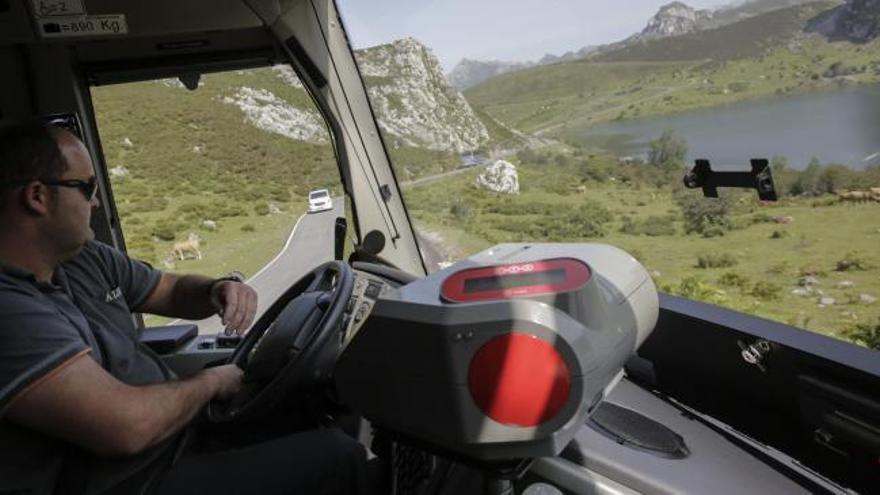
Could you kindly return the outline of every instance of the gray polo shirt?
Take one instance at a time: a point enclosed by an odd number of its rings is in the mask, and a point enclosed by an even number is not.
[[[173,378],[173,374],[156,355],[139,343],[138,331],[131,316],[131,308],[136,308],[147,298],[158,282],[161,273],[146,264],[132,260],[117,250],[97,242],[89,242],[77,257],[58,268],[51,284],[40,283],[28,272],[9,266],[0,266],[0,493],[49,493],[75,479],[87,493],[97,493],[147,467],[158,459],[171,442],[167,442],[138,456],[110,459],[97,457],[67,443],[10,423],[3,417],[7,406],[18,396],[52,372],[75,359],[92,359],[121,381],[133,385],[158,383]]]

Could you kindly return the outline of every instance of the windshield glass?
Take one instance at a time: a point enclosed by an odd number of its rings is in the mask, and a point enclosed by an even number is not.
[[[380,4],[341,0],[341,8],[372,103],[431,271],[501,242],[599,242],[620,246],[646,265],[659,289],[667,293],[715,304],[873,347],[880,347],[880,139],[880,45],[876,2],[785,0],[692,0],[669,3],[659,0],[625,2],[563,0],[541,10],[529,1],[431,2],[384,1]],[[749,171],[751,158],[768,160],[780,201],[760,201],[755,190],[722,189],[720,198],[705,198],[699,189],[685,189],[682,178],[698,157],[708,159],[713,169]]]
[[[320,190],[322,191],[317,191],[310,193],[310,198],[313,199],[317,199],[321,198],[326,197],[328,196],[328,192],[325,190]]]
[[[294,71],[288,65],[202,75],[195,90],[186,89],[178,79],[155,80],[92,88],[92,99],[126,247],[130,254],[161,269],[219,277],[238,270],[260,294],[260,312],[309,269],[333,258],[333,219],[348,214],[341,204],[318,215],[307,215],[310,197],[319,192],[326,198],[329,191],[314,188],[339,183],[338,170],[325,123]],[[219,331],[219,319],[199,324],[202,334]],[[168,321],[164,318],[149,316],[145,321],[150,326]]]

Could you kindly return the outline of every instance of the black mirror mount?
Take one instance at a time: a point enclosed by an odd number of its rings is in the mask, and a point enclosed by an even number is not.
[[[717,187],[728,187],[749,188],[757,190],[759,199],[763,201],[777,201],[778,197],[773,180],[769,163],[767,159],[750,159],[751,171],[713,171],[708,159],[696,159],[694,168],[684,176],[684,185],[688,188],[702,188],[705,197],[718,198]]]
[[[187,89],[192,91],[197,89],[199,85],[201,74],[193,72],[194,73],[189,73],[181,74],[178,78],[179,80]]]

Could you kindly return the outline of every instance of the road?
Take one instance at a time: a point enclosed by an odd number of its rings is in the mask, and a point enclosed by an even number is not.
[[[295,282],[312,269],[325,262],[333,259],[334,247],[334,225],[336,217],[344,217],[344,202],[342,197],[334,198],[334,209],[321,212],[302,215],[297,221],[285,245],[278,255],[247,281],[260,295],[257,313],[257,318]],[[200,334],[215,334],[223,329],[218,315],[206,319],[195,321],[179,320],[171,323],[194,323],[198,325]]]

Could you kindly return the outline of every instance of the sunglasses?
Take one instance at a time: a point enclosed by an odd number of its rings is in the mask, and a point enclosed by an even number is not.
[[[98,190],[98,185],[97,178],[94,176],[85,181],[74,179],[67,180],[47,179],[34,178],[5,184],[3,185],[8,187],[17,186],[22,186],[34,181],[40,182],[48,186],[75,188],[81,192],[87,201],[92,201]]]

